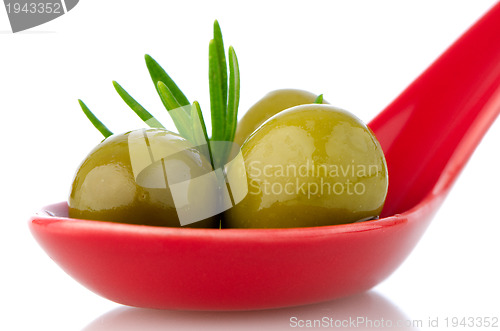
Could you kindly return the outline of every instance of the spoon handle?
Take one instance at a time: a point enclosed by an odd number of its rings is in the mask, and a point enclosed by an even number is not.
[[[390,178],[389,191],[383,216],[401,213],[412,208],[430,193],[446,193],[497,116],[500,111],[500,2],[493,7],[465,33],[385,109],[370,124],[382,146],[386,156]]]

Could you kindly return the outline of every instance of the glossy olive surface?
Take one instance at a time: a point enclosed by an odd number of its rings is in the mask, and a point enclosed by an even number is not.
[[[171,189],[172,185],[202,176],[211,172],[213,168],[204,156],[187,141],[178,135],[169,131],[157,129],[143,129],[110,136],[92,150],[80,166],[74,179],[68,203],[70,218],[76,218],[134,224],[175,227],[181,225],[178,217],[179,201],[175,205]],[[216,205],[215,194],[211,191],[214,186],[206,182],[200,185],[198,180],[198,185],[184,184],[181,197],[189,209],[189,203],[196,204],[203,198],[203,204]],[[185,226],[192,227],[219,227],[219,222],[216,217],[205,217]]]
[[[242,152],[247,173],[248,193],[244,199],[224,214],[224,226],[231,228],[281,228],[329,225],[348,223],[370,219],[378,216],[384,204],[388,186],[388,176],[386,162],[380,145],[369,128],[353,115],[345,111],[329,105],[310,104],[293,107],[272,117],[248,138],[242,147]]]
[[[310,92],[298,89],[280,89],[268,93],[250,108],[247,111],[238,124],[235,136],[234,142],[241,146],[244,142],[261,124],[274,115],[286,109],[299,105],[314,103],[317,97],[317,95]]]

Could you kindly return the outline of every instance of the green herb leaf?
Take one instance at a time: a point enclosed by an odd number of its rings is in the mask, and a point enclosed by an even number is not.
[[[209,44],[209,87],[210,95],[211,113],[212,135],[211,139],[215,141],[223,141],[225,134],[226,108],[224,100],[222,85],[221,68],[220,58],[217,53],[217,43],[213,38]]]
[[[191,114],[192,125],[193,137],[195,145],[200,147],[198,148],[203,149],[203,153],[210,161],[213,167],[214,163],[211,150],[208,136],[204,120],[199,103],[195,100],[192,105]]]
[[[161,81],[159,81],[157,85],[157,89],[161,99],[165,107],[168,111],[180,135],[187,139],[192,141],[193,137],[192,136],[190,115],[191,111],[189,105],[180,105],[176,98],[166,84]]]
[[[78,99],[81,108],[87,117],[90,121],[101,133],[106,138],[114,134],[95,116],[86,105],[82,100]]]
[[[158,82],[163,82],[168,88],[175,99],[181,106],[185,106],[190,104],[187,98],[175,83],[166,72],[150,55],[146,54],[145,59],[147,67],[156,89],[159,94]]]
[[[162,124],[133,98],[129,93],[124,90],[120,84],[113,80],[113,85],[115,89],[120,96],[131,109],[147,124],[153,128],[166,128]]]
[[[194,101],[191,108],[191,125],[193,133],[193,143],[196,145],[208,144],[208,135],[206,131],[206,128],[199,103],[196,101]]]
[[[318,95],[314,102],[316,104],[322,104],[323,102],[323,94],[319,94],[321,95]]]
[[[228,87],[227,68],[226,59],[224,46],[221,29],[219,24],[217,20],[214,23],[214,38],[215,46],[219,64],[220,75],[221,87],[224,106],[227,104],[227,93]]]
[[[229,67],[230,71],[229,86],[229,94],[227,112],[227,126],[228,124],[225,140],[231,143],[234,139],[237,125],[237,117],[239,104],[240,94],[240,78],[239,67],[237,57],[233,47],[229,46]]]
[[[177,100],[171,91],[164,82],[160,81],[157,83],[157,87],[162,101],[165,107],[168,111],[182,107],[182,106]]]

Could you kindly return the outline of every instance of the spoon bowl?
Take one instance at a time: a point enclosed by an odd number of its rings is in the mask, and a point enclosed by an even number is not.
[[[33,235],[50,257],[70,275],[94,292],[116,302],[131,306],[166,309],[205,310],[245,310],[274,308],[314,303],[350,295],[370,289],[390,275],[406,258],[422,235],[472,153],[500,111],[500,4],[497,4],[459,39],[397,98],[369,124],[380,142],[386,156],[390,180],[388,196],[380,219],[358,223],[319,227],[280,229],[209,229],[167,228],[72,219],[67,217],[67,202],[53,204],[32,217],[29,224]]]

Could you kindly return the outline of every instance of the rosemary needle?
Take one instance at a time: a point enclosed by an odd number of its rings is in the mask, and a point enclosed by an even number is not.
[[[95,116],[86,105],[82,100],[78,99],[81,108],[87,117],[90,121],[101,133],[106,138],[114,134]]]
[[[153,128],[164,128],[164,126],[152,115],[127,92],[122,87],[122,86],[115,81],[113,81],[113,86],[114,84],[115,89],[120,96],[131,109],[149,126]]]

